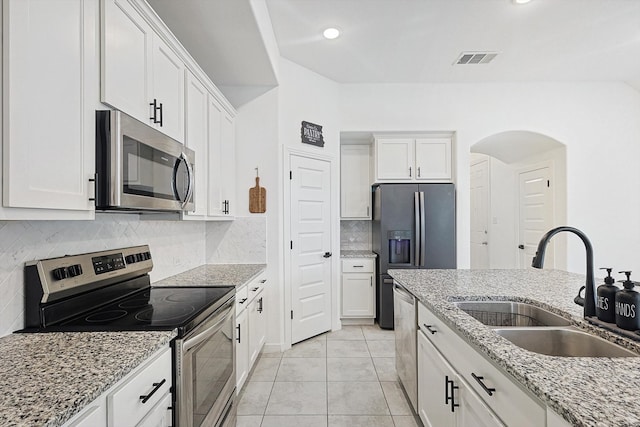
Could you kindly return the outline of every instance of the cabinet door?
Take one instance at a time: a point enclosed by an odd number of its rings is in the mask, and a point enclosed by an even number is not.
[[[457,391],[457,402],[460,406],[455,409],[456,426],[461,427],[466,427],[470,426],[479,427],[505,427],[505,425],[468,385],[456,375],[456,385],[459,387]]]
[[[451,143],[451,139],[447,138],[430,138],[428,139],[417,139],[415,142],[415,151],[416,179],[421,180],[451,180],[452,176]]]
[[[222,196],[223,202],[226,202],[223,209],[223,214],[230,216],[235,215],[235,173],[236,169],[235,164],[236,155],[235,148],[235,128],[234,119],[229,115],[223,112],[221,123],[221,154],[222,166],[221,164]]]
[[[376,139],[376,180],[402,180],[413,179],[415,174],[414,165],[414,139]]]
[[[341,173],[340,177],[341,189],[341,218],[348,219],[371,219],[371,208],[370,210],[371,198],[370,161],[370,147],[367,145],[346,145],[341,147]]]
[[[451,401],[447,402],[447,396],[452,397],[457,400],[459,396],[445,380],[451,380],[456,376],[436,349],[428,340],[422,332],[418,332],[418,414],[426,427],[447,427],[455,425],[455,412],[451,412]],[[468,425],[476,425],[472,423]]]
[[[258,357],[266,338],[266,317],[264,313],[264,292],[262,292],[256,296],[249,307],[249,367],[253,366]]]
[[[222,147],[221,122],[223,114],[223,108],[211,94],[208,98],[208,138],[209,142],[208,165],[209,169],[208,180],[208,212],[209,216],[219,216],[223,215],[222,180]]]
[[[89,179],[94,178],[95,128],[95,109],[98,103],[98,40],[99,10],[96,1],[76,0],[61,2],[19,0],[2,2],[4,18],[3,33],[3,161],[3,206],[14,208],[40,208],[92,212],[94,188]]]
[[[151,95],[152,83],[150,79],[152,63],[152,56],[153,30],[127,0],[102,0],[102,14],[103,24],[102,28],[101,93],[102,102],[119,109],[145,123],[152,124],[151,118],[153,112],[150,103],[154,100]]]
[[[373,283],[373,274],[347,273],[342,275],[342,317],[375,317],[375,295]]]
[[[180,142],[184,142],[184,90],[185,68],[184,64],[172,49],[154,33],[153,41],[152,88],[152,99],[147,102],[155,101],[160,110],[156,112],[157,129]]]
[[[152,408],[145,417],[136,427],[168,427],[172,425],[172,408],[171,393],[167,393],[153,409]]]
[[[106,427],[107,423],[106,406],[103,398],[101,402],[95,402],[91,404],[80,413],[62,426],[64,427]]]
[[[238,391],[241,389],[248,375],[249,369],[249,344],[248,321],[247,310],[243,310],[236,318],[236,329],[235,333],[236,345],[236,386]]]
[[[195,165],[195,191],[194,195],[195,207],[194,211],[187,213],[187,217],[197,216],[202,217],[207,216],[208,200],[207,188],[208,186],[208,168],[207,103],[208,93],[205,87],[195,77],[191,72],[186,72],[186,112],[185,116],[186,126],[186,134],[185,145],[195,151],[196,160]]]

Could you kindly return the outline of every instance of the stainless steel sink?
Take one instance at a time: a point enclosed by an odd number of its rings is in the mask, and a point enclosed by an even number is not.
[[[565,328],[524,328],[494,329],[497,333],[521,348],[534,352],[552,356],[571,357],[638,357],[638,354],[603,339],[578,330],[572,327]]]
[[[560,316],[546,310],[530,304],[508,301],[460,301],[452,303],[459,308],[472,316],[485,325],[496,327],[530,327],[553,326],[569,326],[572,322]]]

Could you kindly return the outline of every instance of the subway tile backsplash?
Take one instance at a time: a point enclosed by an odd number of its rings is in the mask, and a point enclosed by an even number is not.
[[[372,250],[371,221],[365,220],[340,220],[340,232],[341,250]]]
[[[208,262],[225,262],[252,263],[265,262],[266,254],[264,239],[266,235],[266,222],[264,218],[238,218],[232,222],[173,221],[142,220],[136,215],[112,214],[101,214],[93,221],[0,221],[0,320],[0,337],[23,327],[24,307],[24,263],[31,260],[144,244],[150,245],[154,263],[151,279],[155,281],[187,270]],[[249,239],[237,244],[236,239]],[[250,246],[259,241],[260,245]]]

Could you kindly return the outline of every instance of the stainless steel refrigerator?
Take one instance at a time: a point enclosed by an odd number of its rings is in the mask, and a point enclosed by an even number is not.
[[[373,187],[373,199],[372,244],[373,250],[377,255],[376,318],[381,328],[394,329],[393,281],[387,273],[388,269],[443,269],[456,268],[455,185],[446,183],[432,184],[379,184]]]

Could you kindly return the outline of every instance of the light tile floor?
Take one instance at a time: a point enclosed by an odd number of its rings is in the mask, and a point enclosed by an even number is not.
[[[238,406],[238,427],[416,427],[421,426],[399,384],[395,368],[395,349],[394,332],[383,330],[376,326],[344,326],[342,330],[321,335],[295,345],[285,353],[262,353],[241,393]]]

